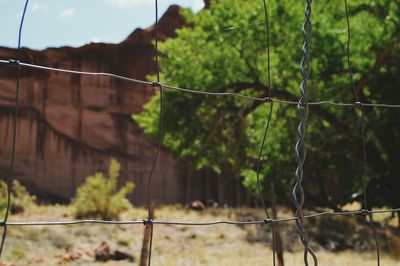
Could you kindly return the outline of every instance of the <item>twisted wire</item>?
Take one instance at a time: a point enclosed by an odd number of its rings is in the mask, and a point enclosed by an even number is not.
[[[362,105],[356,105],[355,108],[359,108],[361,115],[360,121],[361,127],[360,132],[362,143],[363,169],[363,209],[369,209],[367,203],[367,186],[368,180],[366,179],[368,167],[366,149],[366,129],[365,114],[364,109]],[[346,52],[348,68],[349,76],[353,94],[353,96],[356,102],[360,102],[360,98],[356,90],[353,74],[351,59],[350,47],[351,41],[351,29],[349,16],[348,11],[348,5],[347,0],[344,0],[346,20],[347,30],[347,46]],[[373,216],[371,212],[368,215],[369,224],[375,241],[376,253],[377,265],[380,266],[380,251],[378,239],[375,227],[374,228]]]
[[[302,47],[303,57],[300,63],[300,71],[302,78],[300,89],[301,97],[298,103],[297,108],[300,120],[297,130],[298,138],[295,148],[295,152],[298,165],[295,174],[296,182],[292,192],[292,196],[296,209],[295,216],[300,218],[296,220],[296,226],[302,243],[304,247],[304,262],[306,266],[308,266],[308,253],[312,256],[315,266],[319,264],[316,256],[312,249],[309,246],[308,237],[305,231],[304,224],[304,218],[302,210],[304,203],[304,190],[302,185],[302,181],[304,173],[304,165],[306,158],[306,144],[305,142],[306,126],[309,109],[307,94],[308,80],[310,75],[311,69],[309,54],[312,30],[311,17],[311,8],[312,0],[306,0],[306,4],[304,12],[305,16],[305,21],[302,27],[301,31],[304,39],[304,43]]]
[[[13,123],[12,144],[11,151],[11,155],[9,169],[9,179],[12,179],[12,175],[14,171],[15,165],[16,142],[17,138],[17,126],[19,114],[20,99],[20,72],[21,70],[18,64],[17,72],[15,102],[15,109]],[[6,182],[7,190],[7,203],[4,221],[2,224],[3,228],[3,232],[0,245],[0,259],[2,254],[5,242],[7,235],[7,222],[9,215],[11,207],[11,182]],[[18,35],[18,45],[17,49],[18,55],[18,60],[21,60],[21,48],[22,32],[25,16],[29,2],[29,0],[26,0],[23,11],[20,23]]]
[[[264,198],[262,194],[260,180],[260,168],[264,147],[265,146],[269,129],[272,115],[273,107],[273,101],[270,101],[270,106],[264,131],[261,146],[259,152],[256,169],[257,187],[257,192],[266,216],[266,219],[270,220],[270,216],[265,203]],[[270,69],[270,38],[269,25],[268,8],[265,0],[263,0],[263,6],[265,18],[265,23],[266,27],[265,28],[266,32],[267,44],[267,73],[269,93],[267,97],[271,98],[272,90],[272,85]],[[272,244],[273,258],[273,266],[277,265],[276,264],[275,229],[274,223],[271,223]]]

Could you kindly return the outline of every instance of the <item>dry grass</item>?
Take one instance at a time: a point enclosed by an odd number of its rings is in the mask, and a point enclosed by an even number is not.
[[[18,228],[10,226],[4,254],[4,265],[128,265],[127,261],[100,263],[94,261],[94,250],[102,241],[106,241],[112,248],[122,248],[134,254],[135,258],[139,258],[143,233],[143,226],[76,225],[72,226],[45,226]],[[201,265],[271,265],[272,259],[268,232],[260,235],[260,228],[253,226],[218,225],[205,227],[155,225],[154,230],[154,240],[152,265],[188,265],[192,266]],[[237,220],[235,219],[262,217],[262,212],[251,209],[211,209],[201,212],[192,211],[176,206],[167,206],[156,210],[156,218],[172,220],[201,221],[224,219]],[[334,253],[320,248],[317,252],[320,264],[328,266],[343,265],[361,266],[376,265],[374,251],[362,253],[350,251]],[[26,214],[10,217],[12,221],[25,220],[65,220],[72,219],[69,207],[63,206],[41,206]],[[286,246],[290,246],[290,251],[285,252],[285,265],[302,265],[302,249],[296,236],[291,235],[292,227],[282,228],[283,237]],[[146,211],[142,209],[133,209],[123,215],[122,219],[141,219],[146,216]],[[400,265],[400,259],[384,252],[381,265],[389,266]],[[281,216],[291,215],[287,212],[281,212]]]

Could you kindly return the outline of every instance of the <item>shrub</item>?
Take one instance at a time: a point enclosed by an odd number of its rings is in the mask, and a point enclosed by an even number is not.
[[[74,215],[78,218],[96,218],[108,220],[114,219],[118,219],[120,213],[132,207],[127,198],[126,197],[134,188],[134,184],[131,182],[126,183],[123,187],[117,190],[117,180],[119,176],[121,167],[119,163],[116,160],[112,159],[108,171],[108,178],[106,178],[102,172],[98,172],[91,176],[87,177],[85,183],[78,188],[77,193],[72,202],[72,205],[74,209]]]
[[[30,194],[24,186],[19,183],[21,182],[14,180],[12,184],[11,191],[11,204],[10,209],[11,213],[20,213],[25,211],[31,207],[35,205],[36,197]],[[7,187],[6,182],[0,181],[0,208],[1,212],[5,211],[7,207]]]

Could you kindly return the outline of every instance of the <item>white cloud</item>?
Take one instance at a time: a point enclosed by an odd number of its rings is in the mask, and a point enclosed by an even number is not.
[[[142,5],[154,5],[153,1],[149,0],[104,0],[107,2],[118,6],[122,8],[127,7],[137,6]]]
[[[40,8],[40,4],[36,3],[33,3],[32,6],[32,11],[35,12],[39,10]]]
[[[60,16],[65,18],[74,15],[75,11],[75,9],[73,8],[69,8],[65,9],[59,12],[59,14]]]
[[[44,11],[48,10],[48,7],[45,5],[37,2],[33,2],[31,6],[31,9],[33,12]]]

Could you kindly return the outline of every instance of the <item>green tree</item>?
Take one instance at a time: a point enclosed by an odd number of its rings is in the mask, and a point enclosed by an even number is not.
[[[210,9],[194,14],[185,8],[182,12],[189,26],[179,30],[177,38],[168,40],[160,44],[162,81],[167,84],[204,91],[223,92],[232,92],[261,97],[268,96],[270,90],[274,99],[297,101],[299,96],[301,48],[303,41],[300,29],[304,19],[304,2],[295,0],[281,1],[268,1],[270,23],[272,88],[268,88],[265,23],[261,1],[230,0],[220,0],[212,3]],[[399,111],[394,109],[366,108],[368,176],[363,178],[363,165],[360,132],[360,113],[355,107],[311,106],[307,136],[308,155],[305,170],[306,196],[315,204],[337,208],[353,199],[361,189],[364,179],[368,181],[369,198],[375,204],[400,206],[400,195],[396,190],[400,185],[400,165],[397,161],[400,157],[400,131]],[[165,144],[178,158],[189,158],[194,171],[210,167],[217,173],[245,177],[244,184],[255,191],[256,186],[255,173],[257,156],[269,108],[268,103],[228,97],[217,97],[171,92],[165,89],[164,113]],[[378,1],[354,0],[349,2],[349,12],[352,31],[351,54],[356,90],[360,99],[364,102],[400,103],[400,41],[400,1],[386,0]],[[313,32],[311,49],[312,71],[308,94],[310,101],[327,100],[341,102],[355,102],[349,79],[346,52],[347,34],[344,1],[314,1],[312,14]],[[294,105],[275,104],[262,167],[262,180],[264,189],[274,178],[279,195],[290,191],[294,182],[296,130],[298,119]],[[159,95],[155,95],[145,107],[143,113],[133,117],[150,137],[157,135]]]

